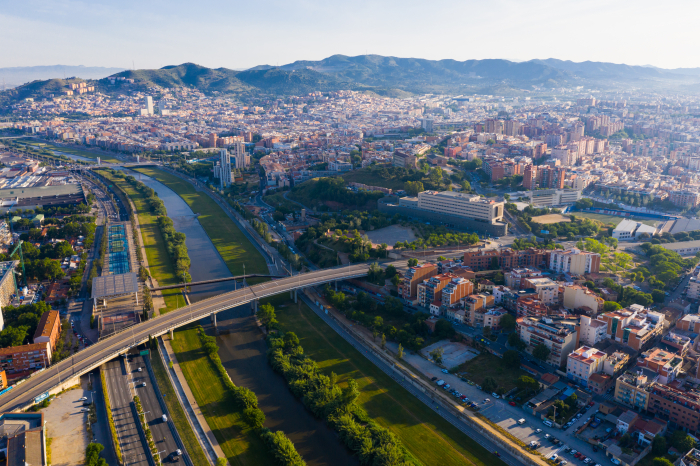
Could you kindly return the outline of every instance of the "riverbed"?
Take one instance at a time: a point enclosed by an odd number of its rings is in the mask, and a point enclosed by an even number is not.
[[[259,406],[266,415],[265,427],[274,431],[282,429],[292,441],[309,466],[355,466],[359,463],[339,440],[335,432],[328,428],[325,423],[315,418],[289,390],[284,379],[273,371],[267,361],[267,345],[253,318],[250,305],[246,304],[217,314],[218,326],[221,333],[217,340],[221,360],[233,382],[237,385],[249,388],[258,396]],[[150,177],[130,170],[124,170],[153,189],[164,203],[169,217],[173,220],[175,230],[187,234],[186,244],[192,261],[190,272],[193,282],[233,276],[187,203],[170,188]],[[191,301],[195,302],[234,289],[231,281],[197,286],[189,294]],[[203,319],[202,324],[210,331],[209,319]]]

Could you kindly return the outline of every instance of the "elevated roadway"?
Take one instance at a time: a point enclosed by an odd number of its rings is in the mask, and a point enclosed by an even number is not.
[[[33,404],[33,399],[44,392],[52,390],[68,380],[80,376],[149,339],[149,336],[157,336],[232,307],[253,302],[263,298],[298,289],[351,278],[357,278],[367,275],[370,264],[365,263],[315,271],[263,283],[222,294],[170,312],[151,320],[140,323],[107,338],[46,369],[36,373],[0,397],[0,412],[7,412],[17,410]]]

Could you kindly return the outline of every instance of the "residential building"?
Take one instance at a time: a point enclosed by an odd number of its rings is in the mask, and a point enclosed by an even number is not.
[[[658,382],[664,384],[668,384],[674,381],[681,370],[683,361],[683,357],[659,348],[654,348],[641,354],[637,361],[637,367],[645,367],[655,372],[659,375]]]
[[[539,270],[527,268],[520,268],[508,271],[504,274],[506,286],[512,289],[522,289],[526,288],[524,279],[529,278],[537,278],[542,277],[542,272]]]
[[[646,368],[636,368],[635,370],[626,372],[616,379],[615,384],[614,398],[617,402],[639,411],[645,411],[649,408],[650,392],[650,388],[654,385],[659,375]]]
[[[529,248],[525,250],[518,251],[507,248],[499,249],[481,249],[474,251],[465,252],[463,258],[463,265],[468,266],[475,271],[479,271],[493,269],[521,269],[525,267],[542,267],[546,265],[548,256],[548,251],[539,249]],[[520,278],[527,276],[527,273],[533,273],[533,276],[542,276],[540,271],[533,272],[529,268],[525,275],[521,275]],[[511,283],[507,281],[505,285],[514,288],[519,288]]]
[[[34,343],[48,343],[52,351],[55,350],[57,341],[61,333],[61,325],[59,312],[55,310],[45,311],[40,319],[33,340]]]
[[[494,299],[492,295],[482,294],[473,294],[468,296],[464,299],[465,307],[465,324],[475,327],[483,327],[483,315],[486,311],[486,309],[493,306]]]
[[[543,317],[549,315],[549,307],[541,300],[531,295],[529,296],[522,296],[517,299],[517,316],[526,317],[524,316],[537,317]]]
[[[600,395],[604,395],[607,391],[612,385],[614,379],[610,375],[603,373],[598,372],[590,375],[588,382],[588,388],[594,393]]]
[[[567,326],[561,324],[550,318],[517,317],[517,330],[520,337],[525,343],[527,352],[531,353],[537,345],[543,344],[551,351],[546,362],[558,367],[564,365],[569,354],[575,349],[576,341],[576,334]]]
[[[693,448],[683,456],[676,461],[677,466],[700,466],[700,450],[696,448]]]
[[[538,295],[540,301],[547,306],[558,305],[559,303],[559,285],[550,279],[542,277],[543,278],[529,278],[525,279],[525,287],[529,289],[534,289]]]
[[[44,342],[4,348],[0,349],[0,369],[6,371],[8,379],[15,379],[24,376],[33,371],[50,366],[52,352],[48,342]]]
[[[696,276],[691,276],[689,280],[687,295],[688,299],[700,299],[700,278]]]
[[[688,190],[674,190],[669,193],[669,198],[670,202],[677,206],[682,207],[696,207],[700,202],[700,193]]]
[[[417,286],[417,292],[418,304],[424,307],[429,307],[432,302],[436,301],[440,302],[442,298],[442,289],[448,284],[452,278],[456,277],[451,274],[447,273],[445,274],[437,274],[425,280]]]
[[[10,261],[0,262],[0,332],[4,327],[4,321],[2,311],[6,306],[10,305],[12,299],[12,295],[16,293],[16,285],[14,273],[15,267],[19,265],[19,261]]]
[[[627,353],[621,352],[615,352],[607,357],[604,363],[603,370],[604,373],[613,377],[617,377],[617,375],[623,372],[626,365],[630,362],[630,357]]]
[[[637,351],[642,351],[646,345],[652,341],[656,336],[661,334],[665,318],[663,314],[644,309],[643,306],[634,304],[627,308],[602,314],[598,318],[607,323],[607,329],[606,334],[609,338],[622,343]]]
[[[215,178],[219,179],[221,189],[223,189],[232,184],[232,169],[231,165],[230,156],[227,149],[223,148],[219,152],[220,158],[214,167],[214,174]]]
[[[417,164],[417,160],[416,156],[409,154],[404,153],[397,150],[393,155],[392,165],[395,167],[408,168],[416,168]]]
[[[32,413],[9,412],[0,414],[0,443],[3,453],[3,465],[10,466],[47,466],[48,460],[46,426],[43,412]],[[60,426],[56,426],[57,430],[60,430]]]
[[[564,183],[566,175],[566,168],[558,167],[549,167],[543,166],[541,167],[537,167],[537,172],[536,177],[538,181],[538,187],[545,188],[552,190],[562,190],[564,187]]]
[[[658,345],[661,349],[674,353],[682,357],[685,357],[687,353],[693,345],[693,340],[689,337],[672,332],[669,332],[663,336]]]
[[[692,434],[697,436],[700,425],[700,392],[693,389],[685,391],[666,385],[656,383],[650,387],[650,397],[648,407],[648,411],[654,414],[661,419],[670,422],[673,427],[682,429]]]
[[[511,289],[505,286],[494,286],[492,292],[492,293],[494,297],[494,301],[495,305],[502,305],[504,301],[504,295],[509,292],[511,292]]]
[[[581,315],[577,329],[578,339],[577,344],[583,344],[591,347],[602,341],[606,338],[607,327],[607,323],[601,320],[595,319],[589,316]]]
[[[564,285],[563,287],[563,308],[571,310],[583,310],[592,315],[597,315],[603,308],[604,303],[603,299],[586,287],[576,285],[568,286]]]
[[[574,275],[583,275],[586,273],[599,273],[600,269],[600,254],[583,251],[577,248],[569,248],[565,250],[554,250],[550,252],[549,268],[559,273],[568,273]]]
[[[696,314],[687,314],[681,319],[677,321],[676,326],[679,330],[682,330],[694,333],[700,334],[700,315]]]
[[[473,293],[474,287],[471,281],[461,277],[454,277],[445,286],[442,291],[442,305],[446,307],[452,307],[458,304],[464,298]],[[490,299],[493,299],[492,295]]]
[[[426,263],[414,267],[410,267],[404,276],[399,289],[399,293],[402,298],[406,300],[413,301],[417,300],[417,288],[420,283],[429,278],[437,274],[437,265],[430,263]]]
[[[234,164],[233,162],[233,167],[240,170],[245,169],[249,167],[251,163],[250,158],[250,153],[246,151],[244,142],[239,139],[232,143],[229,147],[233,154]]]
[[[500,330],[500,322],[502,317],[507,314],[507,311],[502,308],[494,308],[488,310],[483,316],[483,327],[489,327],[494,330]]]
[[[567,377],[571,380],[587,388],[589,378],[593,373],[602,372],[605,360],[608,358],[605,352],[586,346],[582,346],[568,355],[567,364]]]

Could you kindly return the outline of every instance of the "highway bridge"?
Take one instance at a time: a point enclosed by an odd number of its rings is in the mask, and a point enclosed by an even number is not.
[[[296,275],[243,288],[218,295],[187,306],[130,327],[95,344],[54,365],[34,374],[7,392],[0,396],[0,412],[8,412],[25,408],[33,404],[34,398],[43,393],[59,388],[69,380],[73,380],[134,347],[147,341],[150,336],[159,336],[177,328],[239,305],[253,302],[257,307],[257,300],[263,298],[298,289],[351,278],[357,278],[367,275],[369,263],[359,264],[315,271]]]

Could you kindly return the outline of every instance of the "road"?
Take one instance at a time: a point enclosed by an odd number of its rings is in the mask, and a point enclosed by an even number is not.
[[[294,289],[318,285],[344,279],[365,276],[370,265],[362,263],[343,267],[338,267],[300,274],[228,292],[170,312],[155,319],[140,323],[96,343],[74,355],[40,372],[35,372],[33,376],[0,397],[0,410],[11,411],[27,405],[36,396],[59,385],[60,382],[84,373],[92,368],[111,360],[114,356],[148,340],[149,336],[158,336],[168,331],[210,315],[254,300],[287,292]]]
[[[152,466],[148,458],[149,453],[145,447],[137,426],[134,410],[132,406],[133,396],[133,390],[129,385],[129,375],[122,357],[105,364],[104,368],[112,414],[124,461],[131,466]]]

